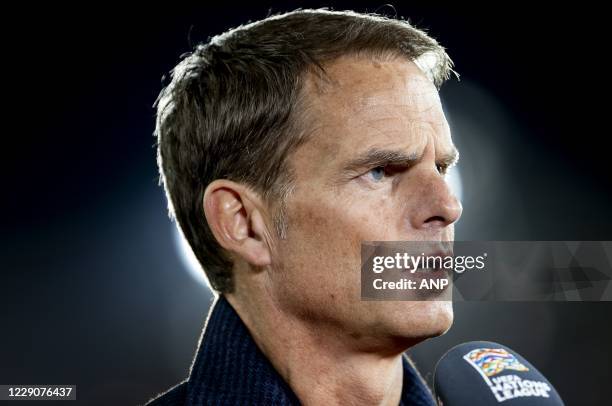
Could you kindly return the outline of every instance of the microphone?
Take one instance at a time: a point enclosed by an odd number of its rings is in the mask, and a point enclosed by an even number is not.
[[[564,404],[558,393],[549,381],[532,365],[519,354],[507,347],[493,342],[481,341],[474,341],[455,346],[444,355],[436,365],[434,377],[434,389],[439,402],[444,406],[471,406],[475,405],[518,406],[529,406],[536,405],[547,406]]]

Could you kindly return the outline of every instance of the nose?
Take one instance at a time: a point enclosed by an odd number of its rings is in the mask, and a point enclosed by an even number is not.
[[[434,231],[439,231],[453,224],[460,218],[462,211],[462,205],[450,188],[443,176],[434,169],[424,169],[419,179],[418,193],[415,194],[416,199],[410,218],[411,225],[414,229]]]

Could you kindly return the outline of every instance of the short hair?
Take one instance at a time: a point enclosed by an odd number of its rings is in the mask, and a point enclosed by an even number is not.
[[[271,16],[262,20],[235,28],[194,47],[171,72],[172,80],[161,92],[156,102],[157,111],[156,128],[160,182],[165,186],[170,216],[176,220],[181,231],[204,270],[213,289],[222,292],[233,291],[232,263],[213,235],[204,215],[203,196],[205,189],[213,180],[223,178],[242,183],[258,193],[274,210],[274,226],[279,237],[283,239],[284,221],[284,203],[291,189],[292,174],[286,158],[305,140],[307,125],[301,118],[301,106],[304,100],[303,86],[307,72],[315,70],[324,74],[324,65],[342,56],[360,55],[404,57],[415,62],[438,88],[451,74],[453,64],[445,50],[432,38],[406,21],[379,15],[321,9],[307,9]]]

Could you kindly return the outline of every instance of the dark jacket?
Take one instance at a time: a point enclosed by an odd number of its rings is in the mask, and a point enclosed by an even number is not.
[[[243,322],[224,296],[220,295],[209,317],[189,378],[149,403],[148,406],[169,405],[296,405],[300,404],[296,396],[257,346]],[[400,405],[435,405],[430,392],[405,356],[403,357],[404,375]]]

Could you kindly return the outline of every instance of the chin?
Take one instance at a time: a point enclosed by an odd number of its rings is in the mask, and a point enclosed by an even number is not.
[[[431,316],[432,318],[431,326],[432,332],[432,336],[438,336],[444,334],[451,328],[454,318],[453,308],[452,305],[452,301],[433,301],[429,302],[429,306],[433,307]]]
[[[423,307],[423,316],[427,315],[421,320],[423,328],[423,333],[428,336],[426,338],[439,336],[447,332],[453,324],[453,301],[430,301],[428,302],[420,302],[421,307]]]
[[[409,313],[403,317],[404,321],[402,328],[403,332],[407,337],[420,341],[430,338],[442,335],[448,331],[452,325],[454,316],[453,312],[452,301],[424,301],[420,302],[412,302],[413,306],[411,306]]]

